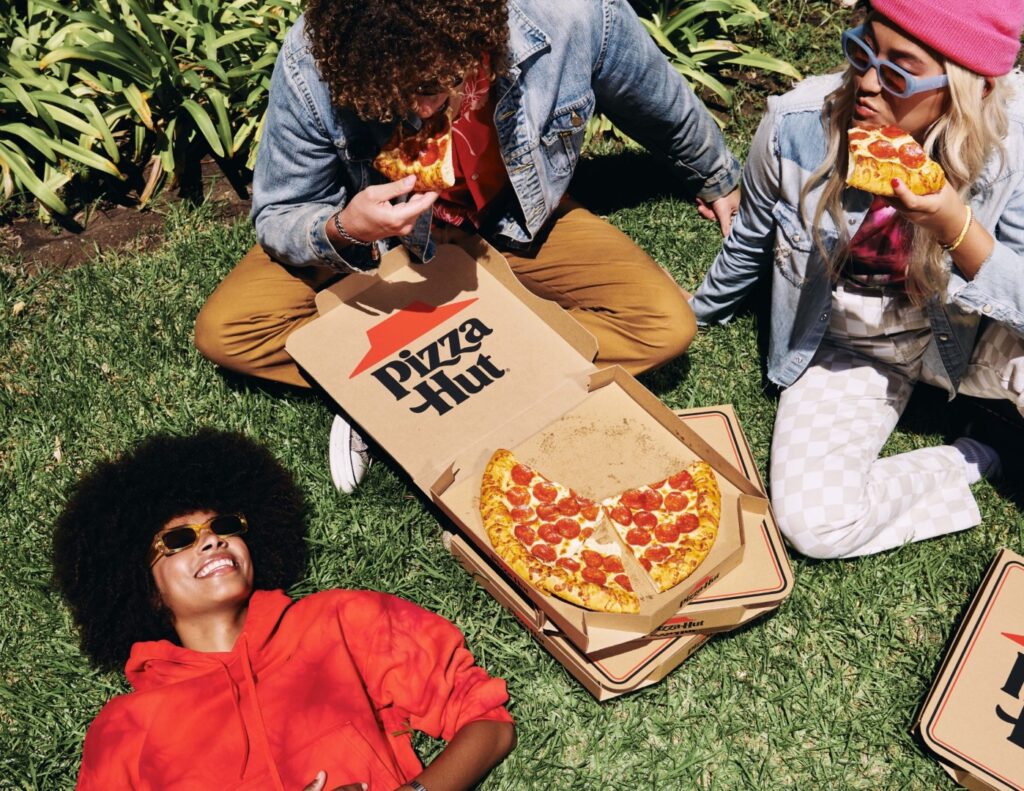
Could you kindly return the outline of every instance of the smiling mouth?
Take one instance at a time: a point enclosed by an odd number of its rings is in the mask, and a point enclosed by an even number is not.
[[[219,571],[226,569],[235,570],[236,564],[233,559],[226,557],[221,557],[209,561],[202,566],[195,575],[196,578],[205,578]]]

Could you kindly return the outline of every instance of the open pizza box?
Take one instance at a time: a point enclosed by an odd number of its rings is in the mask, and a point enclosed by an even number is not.
[[[613,661],[616,654],[634,650],[644,641],[655,641],[684,634],[722,632],[736,628],[776,609],[792,590],[793,578],[791,567],[777,526],[770,511],[748,535],[741,563],[684,605],[665,623],[636,641],[588,651],[587,656],[607,663]],[[761,481],[752,454],[731,405],[676,411],[678,416],[710,444],[718,448],[751,480]],[[538,628],[565,641],[565,635],[545,612],[520,595],[521,604],[511,611],[534,631]],[[457,536],[445,534],[447,547],[467,569],[478,569],[488,563],[482,554]],[[509,579],[503,572],[492,567],[492,576],[498,575],[507,587],[522,587],[517,578]]]
[[[601,657],[586,655],[562,634],[543,629],[544,617],[504,572],[497,571],[460,535],[445,532],[444,540],[448,548],[468,573],[506,609],[514,615],[549,653],[586,689],[599,701],[608,700],[657,683],[692,654],[711,637],[705,634],[680,635],[632,644],[623,650]]]
[[[915,728],[926,745],[935,753],[944,769],[965,788],[1024,791],[1024,558],[1004,548],[995,558],[959,629],[915,724]]]
[[[633,577],[642,585],[640,614],[628,615],[588,611],[540,592],[523,582],[522,594],[538,605],[576,647],[588,652],[642,638],[673,616],[684,603],[742,560],[744,533],[755,530],[769,511],[764,492],[621,368],[597,369],[592,362],[596,343],[561,307],[532,295],[516,280],[503,257],[480,240],[464,248],[443,244],[430,264],[414,264],[402,248],[390,252],[373,275],[351,275],[318,295],[319,318],[291,334],[286,345],[290,354],[358,424],[404,468],[417,486],[431,497],[492,565],[505,566],[491,547],[479,513],[479,491],[482,472],[496,448],[509,448],[524,462],[594,500],[668,476],[695,459],[704,459],[714,468],[723,495],[718,539],[707,558],[686,581],[659,595],[641,573]]]

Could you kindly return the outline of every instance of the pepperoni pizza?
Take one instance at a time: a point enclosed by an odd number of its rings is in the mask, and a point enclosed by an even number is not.
[[[945,182],[945,175],[941,167],[927,156],[923,149],[911,135],[896,126],[878,127],[855,127],[848,131],[849,154],[847,184],[873,194],[885,196],[894,196],[891,180],[898,177],[914,194],[923,195],[939,192]]]
[[[706,557],[716,539],[721,508],[719,488],[711,466],[699,461],[669,478],[604,500],[600,505],[517,461],[508,450],[497,450],[484,472],[481,490],[480,512],[492,546],[514,571],[538,589],[589,609],[619,613],[638,613],[639,603],[629,571],[623,563],[622,540],[661,592],[667,590],[687,578]]]
[[[391,138],[384,146],[373,162],[374,167],[391,181],[396,181],[411,175],[417,176],[413,192],[442,191],[455,185],[455,178],[452,154],[452,132],[450,120],[444,113],[425,121],[418,132],[406,135],[403,123],[399,124]]]

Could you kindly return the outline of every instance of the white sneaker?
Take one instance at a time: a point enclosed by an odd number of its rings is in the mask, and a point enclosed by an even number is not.
[[[336,414],[331,428],[329,442],[329,464],[332,479],[336,488],[345,493],[351,493],[362,479],[369,464],[369,458],[366,443],[350,424]]]

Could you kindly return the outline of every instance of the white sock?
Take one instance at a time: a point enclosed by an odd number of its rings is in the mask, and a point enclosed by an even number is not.
[[[1001,468],[1000,458],[993,448],[976,440],[966,437],[959,437],[951,444],[962,454],[967,472],[968,483],[973,484],[984,478],[988,478],[998,474]]]

